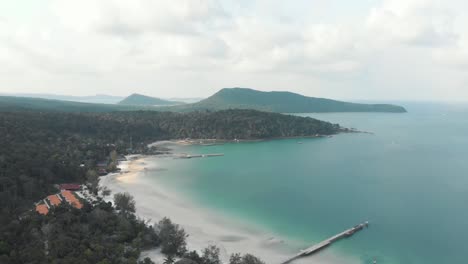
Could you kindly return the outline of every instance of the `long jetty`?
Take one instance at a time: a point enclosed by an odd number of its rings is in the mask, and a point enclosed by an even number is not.
[[[184,154],[178,155],[175,157],[182,159],[200,158],[209,157],[215,157],[224,156],[224,154],[222,153],[215,153],[211,154],[192,154],[194,155],[188,154]]]
[[[287,264],[297,259],[314,254],[327,247],[333,243],[343,238],[346,238],[351,236],[355,233],[363,229],[365,228],[363,227],[368,227],[369,223],[368,221],[365,222],[357,225],[340,233],[333,236],[321,242],[303,250],[302,250],[297,254],[287,260],[283,262],[280,263],[283,264]]]

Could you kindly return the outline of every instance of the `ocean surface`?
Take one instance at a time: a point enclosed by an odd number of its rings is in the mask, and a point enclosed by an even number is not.
[[[248,143],[232,143],[214,146],[191,146],[178,150],[193,154],[204,153],[225,153],[224,157],[185,159],[164,159],[166,171],[157,172],[165,175],[163,184],[182,192],[194,201],[229,217],[235,217],[266,228],[276,235],[305,246],[311,245],[366,220],[370,220],[370,227],[325,249],[356,260],[360,263],[372,263],[374,259],[381,264],[423,264],[468,263],[468,107],[461,105],[423,104],[403,104],[410,111],[404,114],[364,113],[302,114],[316,118],[374,133],[339,134],[330,138],[290,139]]]

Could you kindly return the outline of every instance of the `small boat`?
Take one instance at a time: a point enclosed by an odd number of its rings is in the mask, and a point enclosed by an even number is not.
[[[298,142],[296,143],[298,144],[304,144],[300,141]]]

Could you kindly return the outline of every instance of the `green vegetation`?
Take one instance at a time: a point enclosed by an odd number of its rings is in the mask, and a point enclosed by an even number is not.
[[[121,101],[117,104],[124,105],[141,105],[154,106],[158,106],[177,105],[184,104],[183,102],[179,102],[166,100],[158,98],[152,97],[147,96],[139,94],[132,94]]]
[[[197,252],[186,250],[186,232],[168,219],[164,219],[154,228],[135,216],[135,200],[127,193],[113,195],[115,207],[100,200],[91,205],[83,200],[84,208],[79,210],[63,203],[45,216],[37,214],[32,205],[47,195],[58,192],[54,184],[75,182],[85,183],[91,192],[109,195],[108,190],[100,189],[98,165],[104,160],[104,166],[111,171],[116,169],[116,163],[119,155],[133,153],[152,153],[159,150],[148,149],[147,144],[158,140],[192,138],[241,139],[253,139],[334,134],[344,130],[337,125],[309,118],[247,110],[225,110],[216,112],[202,112],[180,113],[144,111],[97,113],[38,112],[34,111],[0,112],[0,208],[0,263],[136,263],[141,251],[153,247],[160,246],[163,253],[168,255],[168,264],[177,256],[202,264],[216,264],[216,248],[207,248],[200,257]],[[233,264],[257,263],[246,255]],[[150,264],[151,260],[147,259],[140,262]]]
[[[186,242],[185,240],[187,236],[184,230],[177,225],[172,223],[170,219],[164,217],[159,223],[159,232],[161,240],[161,252],[169,256],[178,256],[180,257],[187,253]]]
[[[151,110],[155,107],[145,106],[134,106],[110,104],[86,103],[80,102],[56,100],[37,98],[22,97],[0,96],[0,111],[46,111],[69,112],[103,112],[124,111],[147,110]]]
[[[124,214],[128,214],[135,213],[136,209],[135,202],[132,196],[128,193],[118,193],[114,195],[114,204],[115,208]]]
[[[397,113],[406,112],[404,108],[400,106],[384,104],[362,104],[345,102],[321,98],[308,97],[289,92],[264,92],[251,89],[241,88],[225,88],[208,98],[197,103],[171,107],[166,109],[173,111],[213,110],[232,109],[254,109],[264,111],[283,113],[300,113],[323,112],[393,112]]]
[[[78,96],[66,95],[54,94],[32,93],[10,93],[8,94],[4,93],[0,93],[0,96],[21,97],[39,98],[55,100],[72,101],[76,102],[95,103],[110,104],[114,104],[124,99],[124,97],[101,94],[92,95],[88,96]]]
[[[202,257],[194,251],[187,253],[185,240],[187,236],[184,230],[166,218],[160,221],[158,225],[152,226],[142,220],[137,218],[133,212],[115,209],[112,205],[99,199],[92,204],[86,203],[82,209],[77,209],[65,203],[53,209],[46,215],[28,212],[6,224],[2,229],[0,240],[0,263],[18,264],[27,263],[44,264],[48,263],[67,264],[110,264],[114,263],[131,264],[155,264],[148,258],[138,261],[141,251],[151,249],[160,246],[167,257],[164,263],[173,263],[176,256],[181,257],[180,263],[205,264],[221,264],[219,257],[219,249],[213,245],[203,250]],[[241,258],[239,254],[233,254],[230,263],[235,264],[263,264],[260,260],[248,254]],[[134,198],[127,195],[131,201]]]
[[[0,246],[0,263],[9,263],[13,264],[32,263],[44,264],[49,263],[103,264],[120,263],[137,263],[141,250],[150,249],[159,245],[159,236],[153,227],[148,225],[143,221],[136,218],[134,214],[122,214],[118,212],[108,203],[99,201],[94,204],[87,204],[80,210],[70,206],[66,203],[54,208],[45,216],[30,212],[24,213],[21,217],[13,219],[1,227]]]

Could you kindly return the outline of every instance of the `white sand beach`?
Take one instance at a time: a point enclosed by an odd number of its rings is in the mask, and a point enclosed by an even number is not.
[[[286,241],[256,227],[249,223],[243,223],[239,220],[232,219],[217,213],[213,210],[207,209],[196,204],[186,197],[165,187],[157,181],[158,173],[157,174],[158,163],[164,162],[163,158],[147,157],[141,157],[134,160],[123,162],[120,166],[123,173],[105,176],[101,178],[101,185],[111,189],[112,195],[107,199],[112,200],[113,194],[120,192],[128,192],[133,195],[136,201],[138,216],[155,223],[164,217],[168,217],[174,222],[182,226],[189,235],[187,242],[189,249],[199,251],[209,245],[217,245],[221,250],[221,256],[223,261],[227,262],[229,255],[236,252],[253,254],[259,257],[267,263],[280,263],[296,253],[299,246]],[[358,263],[334,255],[328,251],[315,256],[298,260],[293,263],[318,263],[323,264],[350,263]],[[147,256],[157,263],[162,262],[163,257],[158,250],[144,252],[143,256]],[[145,173],[151,173],[152,180],[150,185],[145,182]]]

